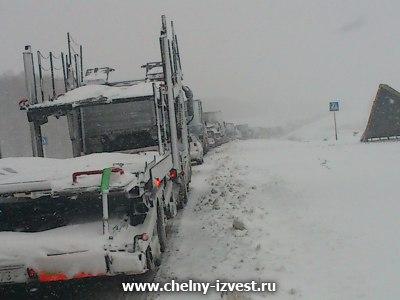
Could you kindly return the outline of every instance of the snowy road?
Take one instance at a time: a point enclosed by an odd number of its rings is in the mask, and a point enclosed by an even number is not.
[[[168,248],[155,281],[165,282],[174,279],[182,280],[193,279],[205,281],[223,280],[243,282],[247,280],[276,281],[280,286],[273,299],[396,299],[400,291],[397,281],[400,268],[400,242],[398,229],[400,204],[398,197],[397,184],[400,180],[400,174],[397,167],[400,163],[399,143],[360,144],[357,136],[350,135],[345,141],[333,142],[329,140],[310,141],[291,137],[291,139],[235,141],[213,150],[206,158],[204,165],[194,167],[189,204],[172,222]],[[100,283],[78,289],[79,299],[144,299],[145,295],[123,293],[120,288],[120,281]],[[211,292],[206,298],[196,294],[172,294],[150,295],[150,299],[178,299],[197,298],[220,299],[220,295]],[[233,230],[232,225],[234,219],[244,223],[246,230]],[[240,299],[257,298],[263,295],[241,295]]]
[[[232,281],[257,280],[275,280],[280,284],[275,299],[395,299],[400,292],[398,283],[400,246],[398,228],[398,215],[400,204],[396,187],[400,177],[397,166],[400,162],[398,143],[360,144],[356,135],[343,142],[317,141],[266,140],[238,141],[225,145],[207,157],[205,164],[194,169],[190,203],[174,223],[172,237],[160,271],[156,280],[165,281],[175,278],[183,280],[194,279],[210,281],[221,279]],[[248,230],[240,231],[232,229],[232,223],[235,218],[243,222]],[[161,294],[159,299],[174,299],[176,295]],[[219,300],[220,295],[210,294],[207,298]],[[188,295],[178,295],[184,300]],[[195,299],[200,295],[190,295]]]

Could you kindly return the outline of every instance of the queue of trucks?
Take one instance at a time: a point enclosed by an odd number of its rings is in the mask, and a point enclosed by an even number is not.
[[[162,252],[166,249],[166,224],[187,202],[193,162],[201,164],[205,153],[210,149],[235,137],[235,125],[223,122],[220,112],[203,112],[201,100],[194,99],[190,88],[184,84],[177,37],[173,25],[167,26],[166,17],[162,16],[160,43],[161,61],[148,63],[143,66],[146,72],[145,78],[140,80],[110,81],[110,74],[115,70],[107,67],[88,69],[80,84],[73,86],[74,77],[65,93],[56,96],[50,101],[39,101],[36,89],[35,72],[31,47],[27,46],[23,54],[26,84],[28,97],[19,101],[20,109],[26,112],[30,128],[33,157],[7,158],[0,159],[0,285],[21,284],[32,290],[44,283],[81,279],[89,277],[142,274],[155,268],[160,264]],[[72,158],[60,159],[44,158],[42,128],[50,118],[66,118],[73,154]],[[66,70],[65,74],[72,77],[74,72]]]

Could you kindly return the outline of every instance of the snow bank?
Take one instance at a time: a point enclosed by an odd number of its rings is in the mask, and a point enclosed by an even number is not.
[[[324,120],[295,132],[299,140],[254,140],[234,142],[214,151],[205,160],[205,164],[195,168],[189,205],[173,226],[172,238],[158,280],[197,278],[201,280],[212,281],[217,279],[242,282],[253,279],[263,281],[278,281],[279,290],[273,299],[395,299],[400,292],[397,282],[400,268],[399,256],[400,250],[398,227],[398,213],[400,209],[396,187],[400,177],[397,167],[400,163],[399,143],[380,143],[364,144],[359,142],[359,136],[352,133],[353,127],[343,130],[338,143],[321,139],[325,135]],[[236,218],[245,224],[245,230],[236,230],[231,226]],[[169,295],[161,294],[160,299],[177,298],[186,299],[189,295]],[[209,299],[218,299],[220,295],[209,295]],[[255,298],[254,294],[245,297]]]

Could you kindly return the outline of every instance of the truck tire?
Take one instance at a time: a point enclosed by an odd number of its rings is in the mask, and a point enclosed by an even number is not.
[[[178,209],[183,209],[186,205],[188,201],[188,192],[187,187],[185,183],[182,183],[179,193],[179,196]]]
[[[160,251],[163,252],[165,251],[166,247],[167,238],[166,233],[166,221],[164,209],[162,204],[158,203],[157,210],[157,232],[160,245]]]
[[[147,272],[155,270],[159,265],[160,267],[160,260],[154,257],[151,250],[151,247],[149,246],[146,251],[146,262],[148,271]]]
[[[165,220],[164,209],[161,203],[157,201],[157,211],[156,232],[160,249],[160,252],[164,252],[166,248],[166,230],[165,226],[166,224]],[[161,256],[159,257],[155,257],[152,250],[151,246],[149,245],[145,252],[146,260],[147,267],[148,271],[152,271],[156,269],[157,267],[161,265]]]
[[[177,206],[173,196],[171,194],[171,196],[168,202],[167,203],[165,214],[166,214],[167,219],[170,219],[175,217],[177,213]]]

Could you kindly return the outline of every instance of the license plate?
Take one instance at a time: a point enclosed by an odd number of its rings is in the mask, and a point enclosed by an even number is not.
[[[26,281],[26,277],[25,266],[21,265],[16,265],[14,266],[10,266],[0,267],[0,283],[17,283],[24,282]]]

